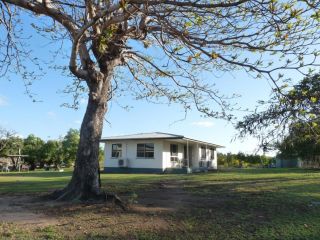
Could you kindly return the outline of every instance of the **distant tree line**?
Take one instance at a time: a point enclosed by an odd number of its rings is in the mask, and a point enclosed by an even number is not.
[[[79,130],[75,129],[70,129],[65,136],[59,138],[55,140],[48,140],[46,141],[32,134],[29,135],[25,138],[18,137],[17,135],[12,135],[5,138],[0,138],[0,145],[5,147],[0,148],[0,156],[4,157],[11,154],[18,154],[20,148],[20,153],[24,155],[28,155],[28,157],[24,158],[24,163],[29,165],[31,171],[37,168],[52,167],[58,169],[64,166],[69,167],[73,165],[76,158],[77,149],[79,144],[80,136]],[[103,159],[103,152],[100,148],[99,160],[102,161]]]
[[[236,154],[230,153],[225,154],[221,153],[218,153],[218,165],[221,167],[263,167],[272,166],[270,165],[274,163],[274,158],[263,155],[253,154],[247,154],[240,152]]]
[[[320,121],[314,121],[311,129],[309,124],[304,122],[296,122],[290,126],[288,135],[280,142],[276,143],[276,147],[279,151],[278,157],[286,159],[296,159],[294,158],[308,159],[313,158],[320,155]]]
[[[302,121],[291,124],[287,136],[283,140],[276,143],[275,146],[279,151],[276,157],[283,160],[300,161],[300,167],[311,168],[320,168],[320,121],[318,120],[312,122],[312,127],[310,127],[310,123],[307,123]]]
[[[292,86],[285,84],[278,88],[281,90],[281,94],[277,91],[272,93],[270,100],[266,101],[259,101],[259,105],[253,114],[248,115],[241,121],[236,126],[240,133],[240,137],[244,138],[250,135],[256,137],[260,142],[261,148],[277,149],[279,152],[278,157],[284,159],[293,159],[297,158],[306,159],[314,158],[320,156],[320,72],[315,74],[313,70],[307,75]],[[258,109],[264,109],[262,112]]]

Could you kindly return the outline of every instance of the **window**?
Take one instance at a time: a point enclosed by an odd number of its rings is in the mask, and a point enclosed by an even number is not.
[[[143,144],[137,144],[137,158],[154,158],[154,144],[152,143],[147,143]]]
[[[206,159],[206,148],[205,147],[201,147],[201,159]]]
[[[214,148],[210,148],[210,159],[213,160],[214,158],[214,150],[215,152]]]
[[[114,158],[118,158],[122,157],[122,144],[112,144],[112,157]]]
[[[178,145],[176,144],[170,144],[170,155],[171,161],[178,161]]]

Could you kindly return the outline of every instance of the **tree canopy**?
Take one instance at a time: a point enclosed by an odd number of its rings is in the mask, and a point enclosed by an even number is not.
[[[2,140],[2,143],[4,143],[3,147],[0,153],[3,156],[15,154],[17,154],[19,153],[19,149],[22,149],[23,145],[23,139],[22,139],[18,136],[14,135],[4,140]]]
[[[0,27],[5,34],[0,38],[1,55],[0,59],[1,65],[0,74],[5,74],[12,67],[22,74],[27,84],[38,74],[24,67],[23,59],[32,59],[36,63],[29,50],[23,48],[24,39],[20,37],[22,32],[21,23],[22,11],[26,10],[34,14],[36,20],[32,24],[36,31],[51,38],[56,42],[70,40],[72,44],[69,54],[69,69],[76,78],[88,82],[89,88],[94,88],[90,82],[104,76],[112,82],[103,90],[109,94],[107,100],[118,94],[131,92],[139,99],[146,99],[153,101],[180,102],[187,111],[195,105],[196,109],[209,116],[230,118],[226,111],[231,107],[228,102],[229,97],[219,93],[213,82],[199,77],[203,71],[217,72],[244,70],[251,75],[259,78],[266,76],[276,83],[277,79],[282,76],[279,71],[283,69],[295,69],[303,72],[307,66],[314,66],[318,55],[320,8],[319,2],[311,0],[288,0],[284,1],[274,0],[238,0],[213,2],[208,0],[192,1],[160,1],[140,0],[74,1],[70,0],[58,1],[45,0],[41,1],[13,0],[3,0],[0,5],[2,10]],[[122,70],[132,75],[120,80],[118,72]],[[74,84],[75,89],[80,89],[79,84]]]
[[[320,133],[320,126],[317,122],[317,126],[312,126],[312,131],[310,130],[310,126],[306,123],[296,123],[291,126],[288,134],[283,140],[276,144],[276,147],[279,151],[278,156],[282,158],[289,159],[294,159],[298,158],[305,159],[310,159],[316,156],[320,156],[320,136],[313,133],[315,132]]]
[[[274,159],[274,158],[263,155],[253,154],[247,154],[240,152],[236,153],[238,154],[226,153],[228,154],[218,153],[218,165],[221,167],[255,167],[259,166],[259,167],[263,166],[267,166],[273,163]]]
[[[45,160],[44,163],[48,166],[53,165],[58,169],[64,162],[64,151],[63,146],[61,141],[57,140],[50,140],[43,146],[44,160]]]
[[[35,169],[38,164],[43,166],[43,165],[42,161],[45,159],[44,146],[47,143],[40,138],[32,134],[31,133],[28,137],[23,140],[23,146],[22,150],[23,154],[28,155],[28,158],[24,160],[30,165],[30,169],[32,170]]]
[[[80,134],[79,130],[75,129],[70,129],[64,137],[62,141],[62,146],[64,150],[64,162],[69,165],[70,163],[74,163],[76,159],[76,155],[79,142],[80,138]]]
[[[14,136],[15,134],[14,132],[6,129],[0,126],[0,152],[1,154],[9,143],[10,138]]]
[[[254,113],[245,117],[242,121],[238,122],[237,127],[240,131],[240,136],[252,135],[258,137],[264,146],[271,145],[282,140],[283,138],[287,138],[284,141],[286,146],[292,140],[295,142],[318,142],[320,138],[320,131],[319,127],[320,117],[320,74],[309,75],[292,87],[285,85],[282,87],[281,92],[275,91],[271,100],[259,103],[266,109],[260,111],[258,110]]]
[[[37,167],[43,168],[45,164],[46,165],[53,165],[57,168],[62,165],[66,166],[70,166],[74,164],[76,157],[77,147],[79,143],[80,135],[79,131],[75,129],[69,129],[66,135],[60,139],[46,141],[38,137],[33,134],[28,135],[25,139],[14,135],[6,135],[6,139],[1,139],[0,142],[2,149],[0,149],[0,155],[4,156],[10,154],[18,154],[20,149],[22,155],[29,155],[23,161],[30,166],[30,170],[33,170]],[[100,152],[99,158],[103,157],[103,153]]]

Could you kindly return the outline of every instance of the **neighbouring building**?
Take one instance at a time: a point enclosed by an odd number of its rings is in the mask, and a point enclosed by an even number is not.
[[[303,158],[299,157],[287,159],[279,158],[276,159],[276,167],[279,168],[293,168],[291,167],[298,168],[315,168],[319,169],[320,167],[320,155],[313,155],[315,156],[311,156]]]
[[[217,148],[224,147],[219,145],[211,143],[184,137],[185,136],[166,133],[155,132],[153,133],[145,133],[129,135],[102,138],[101,142],[105,144],[105,156],[104,171],[107,173],[152,173],[175,172],[192,172],[213,169],[217,169]]]

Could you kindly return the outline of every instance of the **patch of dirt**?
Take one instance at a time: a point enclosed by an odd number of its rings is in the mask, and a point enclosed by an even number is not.
[[[185,181],[163,181],[155,183],[153,189],[138,192],[135,200],[137,202],[130,205],[128,211],[123,211],[118,207],[111,204],[97,204],[67,203],[44,201],[40,200],[37,196],[30,196],[26,195],[20,196],[0,196],[0,222],[11,223],[22,225],[30,229],[40,229],[44,227],[53,225],[56,232],[62,233],[70,239],[76,239],[81,236],[92,233],[103,234],[106,236],[113,236],[115,233],[125,239],[134,232],[141,231],[164,231],[172,229],[172,224],[176,224],[170,218],[170,213],[174,213],[189,208],[196,208],[209,201],[208,199],[192,194],[184,190]],[[130,200],[130,196],[119,196],[126,200]]]
[[[153,189],[138,193],[138,203],[132,208],[145,212],[151,211],[154,212],[162,211],[171,212],[175,212],[185,208],[195,207],[199,206],[199,202],[204,203],[210,201],[210,199],[192,194],[188,192],[183,189],[184,181],[162,181],[156,184],[155,184]]]
[[[0,222],[3,222],[19,224],[31,224],[35,226],[44,226],[58,224],[57,218],[52,217],[36,211],[36,209],[39,205],[43,204],[35,199],[35,197],[29,196],[0,196]]]

